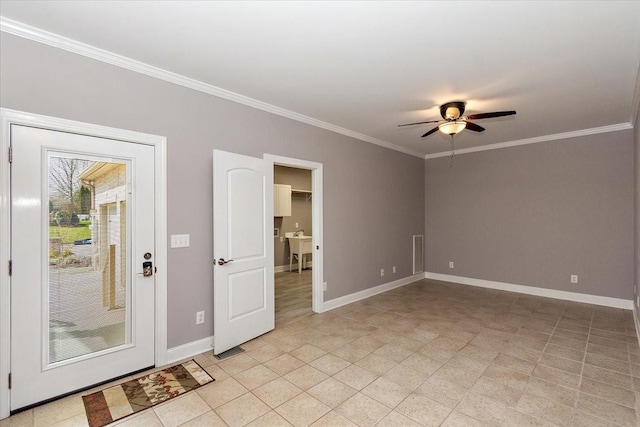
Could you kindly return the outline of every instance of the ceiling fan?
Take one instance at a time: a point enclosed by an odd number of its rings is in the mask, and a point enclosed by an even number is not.
[[[477,132],[481,132],[486,129],[468,120],[475,120],[515,115],[517,111],[503,111],[487,113],[482,113],[463,116],[466,103],[461,101],[452,101],[444,104],[440,106],[440,114],[444,120],[439,120],[427,121],[397,125],[400,127],[431,123],[440,123],[439,125],[422,135],[423,139],[439,130],[444,134],[452,136],[466,129]]]

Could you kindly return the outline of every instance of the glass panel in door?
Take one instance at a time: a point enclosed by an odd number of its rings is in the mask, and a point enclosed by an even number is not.
[[[131,342],[130,323],[130,290],[128,226],[127,162],[118,162],[108,159],[55,152],[48,152],[48,217],[46,218],[49,244],[48,265],[45,295],[48,299],[48,334],[43,337],[48,340],[48,365],[114,348]]]

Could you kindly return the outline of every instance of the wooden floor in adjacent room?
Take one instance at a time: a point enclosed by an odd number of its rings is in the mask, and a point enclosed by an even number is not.
[[[281,325],[292,320],[312,313],[312,270],[310,268],[303,270],[300,275],[297,269],[291,272],[283,272],[275,274],[275,315],[276,325]]]

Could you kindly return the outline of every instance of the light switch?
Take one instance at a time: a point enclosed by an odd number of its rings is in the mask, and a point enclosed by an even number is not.
[[[171,235],[171,248],[178,248],[189,247],[190,243],[189,239],[190,235],[188,234],[183,234],[181,235]]]

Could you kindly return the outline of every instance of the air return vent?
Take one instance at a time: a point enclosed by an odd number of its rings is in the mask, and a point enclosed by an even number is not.
[[[424,235],[413,235],[413,274],[420,273],[424,271]]]

